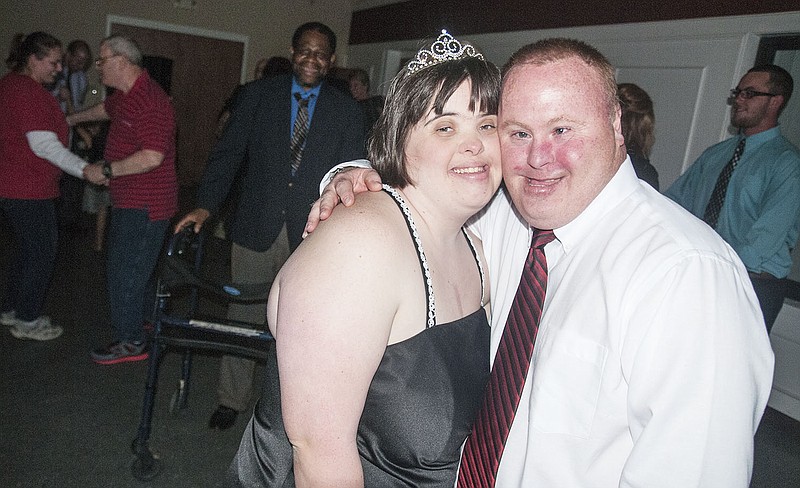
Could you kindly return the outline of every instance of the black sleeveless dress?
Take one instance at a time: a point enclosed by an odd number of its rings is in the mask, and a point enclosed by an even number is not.
[[[489,325],[483,308],[453,322],[435,326],[435,305],[429,279],[425,290],[429,302],[428,328],[408,339],[388,346],[370,385],[358,430],[357,441],[366,487],[454,487],[461,446],[469,433],[478,411],[489,375]],[[292,451],[282,423],[277,359],[274,346],[268,357],[265,389],[252,418],[244,433],[239,450],[229,469],[227,487],[294,487]],[[403,211],[415,244],[425,276],[429,276],[425,259],[410,213],[398,193],[386,187]]]

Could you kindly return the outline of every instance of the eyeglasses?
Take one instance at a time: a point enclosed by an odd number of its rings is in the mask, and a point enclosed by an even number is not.
[[[108,60],[115,57],[120,56],[120,54],[115,54],[110,56],[104,57],[99,57],[95,60],[95,64],[98,66],[102,65]]]
[[[730,89],[730,98],[736,99],[740,95],[745,99],[750,99],[757,96],[762,96],[773,97],[778,95],[774,94],[765,92],[756,91],[748,88],[743,90],[738,88]]]
[[[309,49],[299,49],[294,51],[294,55],[298,57],[312,57],[316,59],[324,61],[330,59],[331,53],[327,51],[317,51]]]

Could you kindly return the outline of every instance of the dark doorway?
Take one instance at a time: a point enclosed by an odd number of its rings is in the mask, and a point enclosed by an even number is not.
[[[791,34],[789,35],[776,35],[763,37],[760,41],[756,58],[755,64],[774,63],[776,55],[779,51],[800,51],[800,34]]]
[[[171,59],[159,56],[151,56],[145,55],[143,58],[143,65],[147,70],[149,74],[162,88],[169,95],[171,95],[171,89],[173,62]]]
[[[202,176],[206,161],[215,139],[216,121],[225,101],[241,82],[244,47],[244,42],[209,37],[113,22],[110,29],[112,33],[126,35],[137,41],[149,63],[148,70],[171,96],[176,113],[177,133],[177,171],[179,184],[183,187],[197,186]]]

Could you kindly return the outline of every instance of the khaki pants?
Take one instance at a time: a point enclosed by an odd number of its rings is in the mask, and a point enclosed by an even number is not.
[[[231,250],[231,278],[234,283],[255,283],[272,282],[280,269],[288,258],[290,253],[285,224],[273,245],[266,252],[256,252],[233,243]],[[219,404],[241,412],[247,410],[254,392],[255,361],[235,356],[222,356],[220,364],[220,372],[217,392]],[[230,303],[227,315],[229,319],[266,325],[266,303],[246,304]]]

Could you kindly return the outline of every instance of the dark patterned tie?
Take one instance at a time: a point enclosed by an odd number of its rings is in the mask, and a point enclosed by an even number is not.
[[[457,484],[457,488],[486,488],[494,486],[497,472],[510,428],[515,416],[529,368],[545,297],[547,281],[547,267],[544,246],[555,238],[553,231],[543,231],[535,230],[525,267],[498,348],[483,401],[471,434],[464,446]]]
[[[293,177],[296,174],[302,158],[303,149],[308,132],[309,119],[308,112],[308,105],[312,95],[304,99],[299,92],[293,94],[298,103],[298,110],[293,127],[290,147],[292,160],[291,163],[291,173]]]
[[[732,174],[744,150],[746,138],[742,138],[737,145],[731,159],[722,170],[718,178],[704,213],[703,220],[713,228],[716,228],[721,209],[724,202],[729,182]]]

